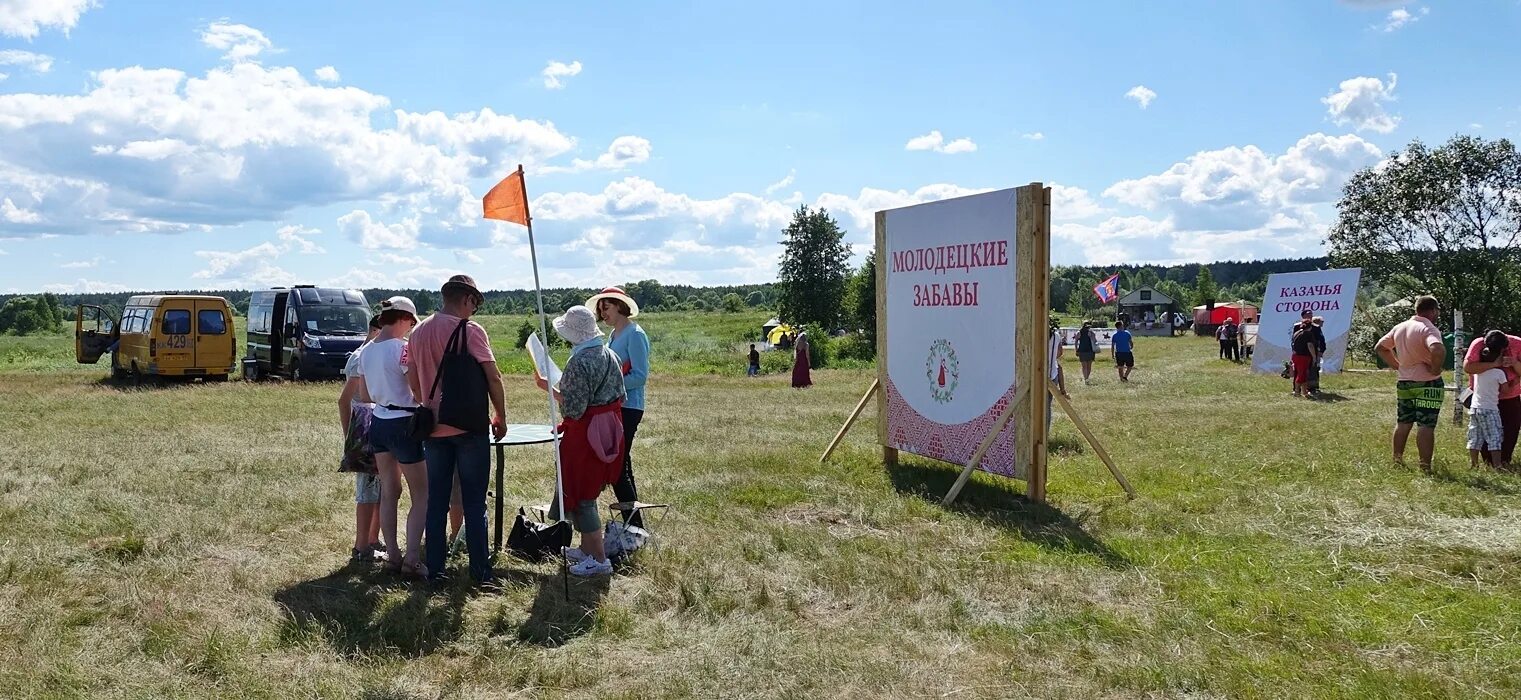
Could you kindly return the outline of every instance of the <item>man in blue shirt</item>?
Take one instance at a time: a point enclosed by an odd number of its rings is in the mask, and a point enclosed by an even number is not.
[[[1127,382],[1134,365],[1133,348],[1133,337],[1124,322],[1118,324],[1118,329],[1111,337],[1113,354],[1119,377],[1122,382]]]

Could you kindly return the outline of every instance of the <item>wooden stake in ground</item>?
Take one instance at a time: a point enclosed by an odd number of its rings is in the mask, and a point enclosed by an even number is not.
[[[1026,387],[1021,389],[1003,410],[996,421],[954,483],[943,499],[942,506],[948,506],[953,502],[967,482],[972,474],[980,465],[982,460],[996,438],[1005,428],[1009,420],[1014,414],[1021,403],[1027,398],[1029,391]]]
[[[1067,398],[1062,395],[1055,383],[1047,381],[1047,391],[1060,405],[1077,427],[1086,440],[1130,498],[1134,498],[1136,494],[1126,478],[1118,469],[1109,455],[1093,434]]]
[[[862,397],[844,424],[819,459],[820,463],[826,462],[830,455],[843,439],[846,433],[863,411],[871,397],[879,390],[881,380],[874,380],[867,391]]]

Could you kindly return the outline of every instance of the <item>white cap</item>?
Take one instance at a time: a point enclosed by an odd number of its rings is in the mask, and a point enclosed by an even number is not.
[[[412,316],[414,321],[417,320],[417,310],[415,305],[408,297],[402,296],[394,296],[381,302],[380,306],[382,313],[389,310],[397,310],[405,312]]]

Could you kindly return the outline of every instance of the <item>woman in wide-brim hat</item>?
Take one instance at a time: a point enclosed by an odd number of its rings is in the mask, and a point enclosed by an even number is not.
[[[615,495],[621,503],[638,501],[638,492],[635,480],[631,455],[635,436],[644,415],[646,406],[646,386],[650,370],[650,341],[643,328],[632,320],[639,315],[639,307],[636,301],[621,288],[609,287],[589,298],[586,303],[601,321],[611,327],[607,346],[621,359],[626,395],[622,410],[625,443],[623,471],[614,487]],[[630,516],[625,511],[625,519],[628,524],[642,527],[642,518],[637,512]]]
[[[612,573],[604,545],[597,500],[602,490],[617,481],[623,466],[624,438],[622,411],[625,392],[621,363],[618,357],[602,344],[602,335],[592,311],[584,306],[574,306],[553,321],[555,331],[574,347],[556,388],[552,388],[560,404],[563,419],[559,427],[562,435],[559,445],[564,505],[556,498],[549,515],[559,520],[562,510],[580,535],[580,546],[564,550],[573,574],[587,576]],[[549,388],[535,366],[535,380],[543,388]]]

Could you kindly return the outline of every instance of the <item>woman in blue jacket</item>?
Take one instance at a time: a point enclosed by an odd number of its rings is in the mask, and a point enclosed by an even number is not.
[[[644,330],[632,320],[640,312],[637,303],[619,287],[609,287],[587,300],[586,305],[595,311],[599,319],[612,328],[608,346],[621,359],[626,396],[622,409],[625,443],[623,472],[613,488],[619,502],[633,502],[638,500],[631,455],[635,435],[645,411],[645,387],[649,374],[650,342]],[[636,513],[630,518],[626,517],[629,525],[643,527],[642,518]]]

